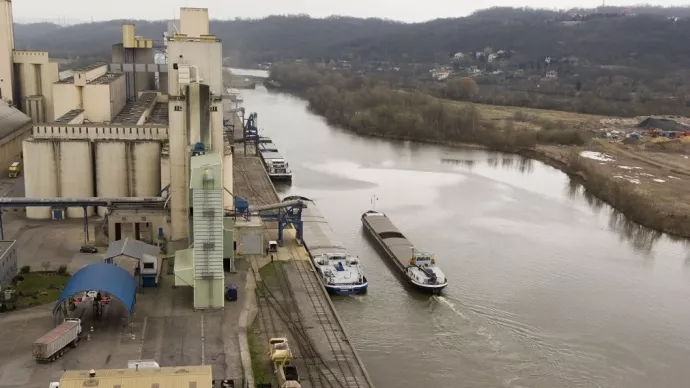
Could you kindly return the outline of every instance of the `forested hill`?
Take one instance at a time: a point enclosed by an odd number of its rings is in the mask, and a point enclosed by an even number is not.
[[[347,17],[316,19],[305,16],[273,16],[262,19],[241,19],[212,22],[211,29],[223,42],[225,55],[243,59],[243,65],[289,59],[344,59],[368,61],[407,62],[440,62],[456,52],[481,51],[488,47],[512,52],[527,59],[548,56],[557,58],[576,57],[582,61],[600,65],[618,65],[664,69],[690,67],[690,51],[686,48],[690,39],[690,8],[670,8],[648,7],[616,8],[609,7],[593,10],[571,10],[566,12],[526,9],[496,8],[480,11],[468,17],[443,19],[411,24],[379,19],[362,19]],[[101,55],[109,56],[109,45],[121,39],[120,25],[125,21],[117,20],[63,27],[47,23],[14,26],[17,49],[48,50],[53,57],[70,58]],[[160,40],[167,22],[135,21],[138,35]]]

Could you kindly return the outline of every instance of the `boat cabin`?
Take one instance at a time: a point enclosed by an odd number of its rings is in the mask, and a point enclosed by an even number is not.
[[[427,268],[435,265],[435,259],[431,253],[425,252],[421,252],[415,251],[412,258],[408,261],[410,265],[415,265],[421,268]]]

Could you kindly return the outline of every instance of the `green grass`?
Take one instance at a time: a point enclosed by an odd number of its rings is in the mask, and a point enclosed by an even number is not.
[[[24,280],[18,283],[15,288],[18,299],[16,305],[18,309],[46,304],[56,301],[70,277],[70,275],[59,275],[55,273],[47,273],[31,272],[26,274],[22,274]]]
[[[247,335],[252,367],[255,383],[271,383],[271,378],[270,373],[267,367],[267,364],[263,356],[263,347],[259,340],[255,334],[254,330],[251,326],[247,331]]]
[[[276,280],[278,276],[276,265],[280,265],[283,263],[277,262],[272,262],[274,263],[269,262],[268,264],[260,268],[259,271],[262,281],[266,282]]]

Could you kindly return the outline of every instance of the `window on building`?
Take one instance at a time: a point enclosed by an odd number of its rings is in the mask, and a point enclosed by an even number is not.
[[[152,263],[144,263],[144,269],[154,269],[154,263],[150,262]]]

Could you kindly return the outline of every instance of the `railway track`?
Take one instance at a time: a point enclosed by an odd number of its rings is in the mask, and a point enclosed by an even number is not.
[[[237,160],[235,166],[235,171],[239,173],[244,181],[243,183],[250,195],[247,196],[250,202],[260,205],[265,205],[269,204],[274,203],[267,200],[261,192],[255,187],[253,183],[249,172],[248,172],[246,164],[253,161],[249,158],[245,157],[244,160]],[[270,193],[270,190],[264,189],[265,193]],[[239,184],[235,186],[243,186]],[[263,172],[263,168],[261,171]]]
[[[321,284],[315,275],[313,267],[309,261],[304,261],[298,260],[293,262],[301,280],[305,287],[311,304],[315,311],[336,362],[340,367],[346,388],[362,388],[370,386],[367,382],[362,382],[357,378],[360,367],[356,360],[347,356],[350,354],[354,355],[355,351],[350,342],[345,339],[340,325],[335,320],[331,313],[331,306],[320,297],[326,292]],[[295,250],[292,246],[290,249]]]
[[[309,381],[309,386],[313,388],[359,388],[368,385],[362,385],[355,376],[347,357],[337,357],[337,349],[340,348],[342,353],[342,342],[339,346],[335,340],[329,340],[331,349],[335,349],[335,363],[328,362],[319,352],[317,347],[307,332],[306,327],[299,313],[297,302],[285,270],[280,263],[271,263],[275,267],[280,291],[278,295],[263,281],[257,289],[257,297],[263,300],[266,306],[273,310],[273,319],[278,319],[287,326],[297,348],[295,360],[303,362],[303,367],[299,371],[307,380],[303,379],[303,387],[307,388],[305,382]],[[336,325],[327,317],[329,324],[328,328],[324,327],[325,332],[330,338],[334,334]],[[275,327],[275,323],[263,323],[269,327]],[[309,289],[309,292],[323,292],[316,289]],[[262,309],[262,313],[266,318],[266,314]],[[337,367],[332,367],[333,363]]]

